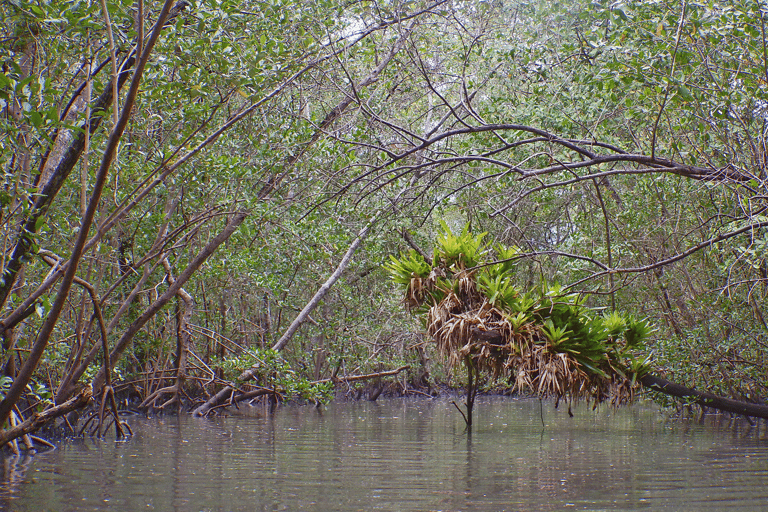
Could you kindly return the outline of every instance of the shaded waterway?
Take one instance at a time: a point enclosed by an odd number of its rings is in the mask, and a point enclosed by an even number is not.
[[[21,459],[6,458],[0,485],[0,510],[31,511],[159,510],[164,511],[362,511],[643,510],[763,510],[768,502],[768,438],[764,424],[750,428],[709,420],[702,424],[667,418],[651,406],[638,405],[616,411],[606,407],[593,411],[585,405],[574,409],[575,417],[535,400],[484,398],[476,404],[476,425],[471,437],[464,432],[463,420],[448,400],[394,400],[332,404],[320,412],[311,407],[285,406],[269,417],[261,408],[247,409],[227,417],[205,420],[188,417],[128,418],[135,434],[128,442],[81,440],[62,442],[56,450]]]

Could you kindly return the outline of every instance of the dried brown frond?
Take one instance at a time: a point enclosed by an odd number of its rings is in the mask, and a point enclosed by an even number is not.
[[[470,357],[477,371],[491,374],[495,379],[504,374],[514,375],[513,391],[532,393],[543,398],[565,399],[569,402],[583,400],[600,403],[609,398],[615,406],[633,400],[635,388],[613,368],[604,369],[609,377],[587,372],[571,354],[554,350],[546,341],[540,326],[533,321],[513,325],[507,314],[490,303],[477,291],[474,278],[470,272],[462,271],[454,277],[454,288],[448,291],[441,302],[432,306],[427,315],[428,332],[436,343],[439,353],[447,359],[449,366],[455,366]]]
[[[467,305],[471,307],[475,303],[476,303],[485,299],[478,292],[474,275],[474,271],[460,270],[453,278],[458,295],[463,299]]]
[[[616,378],[612,380],[610,393],[611,399],[611,405],[616,407],[634,402],[635,394],[639,387],[639,382],[633,382],[626,378]]]
[[[427,294],[423,278],[414,277],[410,279],[410,283],[406,289],[404,298],[403,300],[408,310],[410,311],[420,306],[423,302]]]

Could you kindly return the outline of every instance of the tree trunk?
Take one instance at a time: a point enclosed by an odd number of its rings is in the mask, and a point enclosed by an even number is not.
[[[467,368],[468,378],[467,383],[466,412],[466,418],[467,430],[471,433],[473,422],[473,411],[475,400],[477,393],[477,372],[475,364],[470,355],[465,357],[465,364]]]
[[[352,257],[363,240],[367,236],[376,220],[375,216],[358,234],[357,238],[353,241],[334,272],[306,305],[272,349],[278,351],[282,350],[302,324],[306,321],[310,314],[317,306],[340,277],[351,261]]]
[[[177,350],[174,363],[175,381],[173,385],[163,387],[150,394],[141,404],[138,408],[154,408],[159,398],[169,393],[171,397],[157,408],[162,409],[174,404],[181,408],[181,395],[187,376],[187,360],[191,338],[189,327],[189,321],[191,317],[194,303],[192,296],[183,288],[179,288],[177,295],[179,299],[179,308],[176,315],[177,322],[176,337],[177,342],[176,346]],[[172,269],[166,257],[162,262],[165,269],[169,284],[173,285],[176,280],[172,273]]]
[[[105,149],[99,169],[96,174],[93,190],[87,211],[82,220],[69,262],[69,266],[62,280],[59,290],[43,325],[31,349],[27,360],[0,404],[0,424],[4,424],[10,415],[13,407],[20,398],[38,365],[63,308],[76,275],[78,264],[83,252],[90,228],[93,222],[118,144],[127,125],[134,105],[145,66],[171,7],[172,1],[166,0],[160,13],[157,24],[146,46],[144,54],[138,58],[121,117],[111,133]],[[31,235],[24,233],[16,249],[26,246],[25,253],[32,247]],[[37,210],[41,216],[47,211],[47,205]],[[3,302],[7,297],[7,293],[4,289],[0,295]],[[21,268],[21,256],[19,258],[17,271]],[[15,249],[14,258],[18,254]]]
[[[656,376],[648,374],[638,380],[646,388],[672,396],[690,401],[702,406],[742,415],[768,419],[768,406],[735,400],[696,390],[677,384]]]

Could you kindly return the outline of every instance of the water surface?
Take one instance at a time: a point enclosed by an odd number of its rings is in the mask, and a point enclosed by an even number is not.
[[[159,510],[164,511],[362,511],[643,510],[684,510],[765,509],[768,499],[768,437],[764,423],[751,428],[729,425],[727,421],[689,422],[668,418],[653,407],[640,405],[615,411],[607,407],[594,411],[585,405],[574,409],[575,417],[538,400],[480,399],[476,406],[476,425],[471,437],[466,434],[461,417],[448,400],[395,400],[333,404],[319,411],[311,407],[286,406],[270,417],[260,407],[209,420],[188,417],[128,418],[135,434],[128,442],[86,439],[61,443],[57,450],[21,459],[6,459],[0,484],[0,510],[31,511]]]

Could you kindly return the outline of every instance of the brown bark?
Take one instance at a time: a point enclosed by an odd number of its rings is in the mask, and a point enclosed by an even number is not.
[[[54,169],[50,171],[50,175],[40,191],[27,219],[19,231],[18,239],[15,245],[13,253],[5,269],[5,278],[4,283],[0,288],[0,305],[4,304],[13,287],[17,277],[33,244],[33,238],[37,230],[38,220],[46,215],[48,209],[66,180],[79,160],[85,145],[85,129],[88,127],[84,125],[62,156]],[[109,83],[103,92],[95,102],[92,108],[92,117],[90,121],[90,133],[94,133],[100,125],[103,118],[103,113],[112,101],[112,87]],[[122,87],[128,78],[133,64],[132,59],[120,75],[118,81],[118,87]]]
[[[408,245],[412,248],[428,262],[430,262],[432,259],[423,249],[416,244],[411,235],[407,230],[403,227],[401,231],[402,236]]]
[[[192,414],[196,417],[201,417],[205,416],[214,408],[226,402],[228,397],[233,397],[236,389],[232,386],[226,386],[214,395],[207,401],[195,409]],[[251,374],[252,379],[253,374]]]
[[[15,439],[35,431],[50,421],[67,413],[73,410],[81,408],[88,404],[92,397],[92,387],[86,386],[75,396],[69,400],[59,405],[47,409],[40,413],[34,413],[21,423],[14,427],[0,432],[0,446],[3,446]]]
[[[177,351],[175,363],[175,384],[158,389],[148,396],[141,404],[139,409],[154,407],[159,398],[170,393],[170,398],[157,408],[162,409],[174,404],[181,406],[181,393],[187,377],[186,371],[187,365],[187,360],[191,338],[189,327],[189,321],[191,317],[194,302],[192,296],[181,287],[177,293],[180,303],[177,315]],[[172,285],[176,280],[173,276],[170,264],[165,257],[162,262],[167,274],[168,281]]]
[[[698,391],[669,381],[665,379],[652,375],[648,374],[639,379],[639,382],[648,389],[693,402],[702,406],[737,414],[768,419],[768,406],[759,404],[735,400],[715,395],[711,393]]]
[[[147,43],[144,54],[138,59],[130,87],[126,96],[124,109],[119,121],[111,133],[104,152],[100,167],[96,175],[93,192],[86,213],[83,218],[67,269],[56,297],[24,364],[0,405],[0,425],[6,422],[14,406],[20,398],[38,365],[69,294],[85,244],[88,238],[88,233],[93,222],[117,147],[130,117],[130,113],[135,102],[144,69],[155,42],[159,37],[162,26],[171,8],[172,0],[166,0],[160,13],[157,25]],[[24,233],[21,238],[28,243],[27,251],[31,246],[32,242],[30,234]],[[42,214],[47,210],[47,206],[37,211]],[[3,302],[7,296],[6,292],[2,297]],[[21,257],[17,261],[20,269]],[[51,182],[56,180],[52,177]]]

